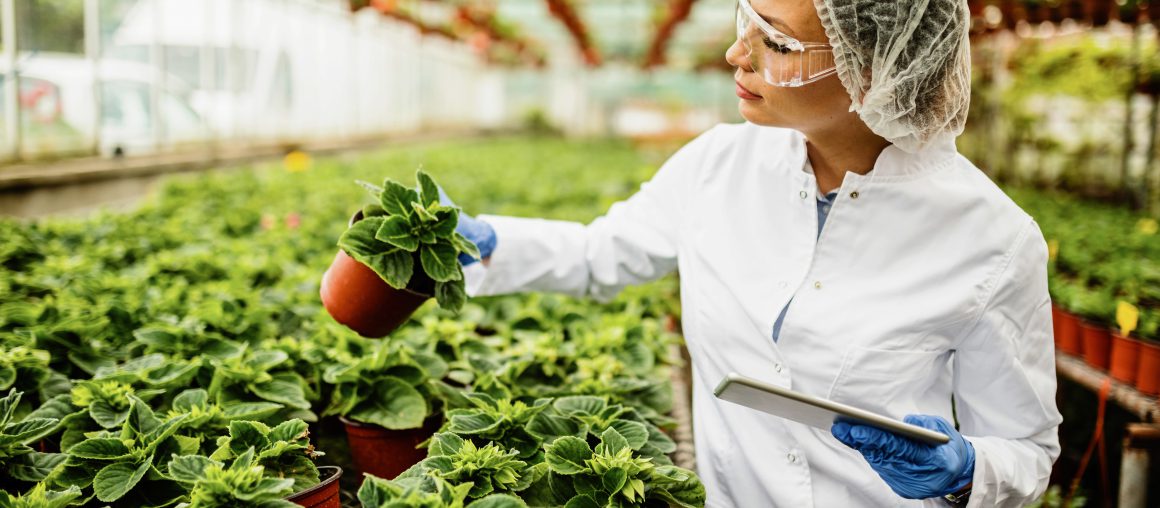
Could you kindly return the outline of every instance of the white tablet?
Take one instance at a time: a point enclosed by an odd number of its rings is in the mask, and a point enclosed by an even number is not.
[[[854,407],[779,387],[731,372],[720,383],[714,391],[718,398],[790,420],[829,431],[834,422],[841,419],[871,426],[933,445],[949,443],[950,438],[944,434]]]

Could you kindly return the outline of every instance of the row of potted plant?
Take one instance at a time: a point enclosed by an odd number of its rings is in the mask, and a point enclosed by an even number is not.
[[[457,316],[431,307],[388,341],[365,339],[329,321],[319,306],[317,278],[342,230],[316,216],[339,217],[356,195],[324,182],[351,179],[349,165],[285,174],[275,171],[208,176],[167,185],[157,200],[130,214],[107,214],[80,221],[48,221],[26,224],[0,221],[0,263],[11,277],[0,278],[0,387],[25,393],[16,411],[22,421],[40,406],[57,407],[61,420],[86,422],[87,427],[67,427],[32,444],[39,452],[65,454],[93,432],[113,433],[133,410],[133,396],[157,415],[191,411],[174,434],[183,454],[204,456],[189,462],[231,470],[237,457],[220,457],[207,448],[192,454],[191,439],[215,443],[229,432],[226,423],[245,419],[273,428],[296,418],[312,425],[340,416],[357,425],[382,424],[399,427],[428,424],[427,435],[446,424],[448,412],[468,409],[467,394],[485,394],[510,407],[585,394],[628,409],[650,429],[668,428],[663,355],[669,336],[661,320],[668,297],[638,290],[612,306],[602,307],[550,296],[496,299],[465,304]],[[587,196],[574,198],[547,197],[566,213],[589,214],[596,204],[633,189],[622,173],[593,179]],[[128,500],[158,485],[170,485],[173,503],[183,499],[170,482],[168,455],[154,458],[142,479],[124,494]],[[8,494],[44,496],[64,484],[36,486],[26,482],[4,487]],[[563,166],[591,162],[592,152],[576,149]],[[497,179],[510,183],[511,164],[496,162]],[[520,144],[495,142],[492,151],[512,150]],[[95,497],[95,486],[81,486],[78,497]],[[605,167],[625,167],[626,150],[620,149],[620,161]],[[299,220],[281,222],[264,218],[294,215]],[[651,432],[650,443],[664,442]]]
[[[1082,358],[1095,368],[1109,371],[1111,376],[1125,383],[1134,384],[1141,392],[1151,395],[1160,394],[1160,262],[1160,240],[1155,221],[1126,209],[1038,191],[1008,189],[1009,194],[1038,221],[1048,242],[1049,266],[1049,286],[1053,303],[1053,323],[1057,349]]]
[[[972,0],[968,4],[972,17],[983,17],[986,9],[992,6],[998,9],[1002,16],[1002,21],[1007,28],[1013,28],[1020,22],[1038,23],[1045,22],[1059,23],[1067,19],[1088,23],[1094,26],[1102,26],[1114,19],[1127,23],[1134,23],[1142,19],[1147,19],[1149,4],[1146,0]]]

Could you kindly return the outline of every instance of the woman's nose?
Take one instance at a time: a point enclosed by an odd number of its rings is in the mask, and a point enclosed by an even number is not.
[[[729,47],[725,55],[726,61],[731,65],[742,69],[746,71],[751,71],[748,60],[748,50],[741,42],[739,38]]]

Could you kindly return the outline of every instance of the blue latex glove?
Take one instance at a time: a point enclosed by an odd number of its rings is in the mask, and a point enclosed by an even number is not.
[[[832,434],[842,443],[860,452],[871,466],[896,494],[907,499],[923,499],[939,497],[956,492],[970,484],[974,473],[975,453],[972,445],[942,417],[923,415],[910,415],[904,418],[905,422],[946,434],[951,438],[948,444],[933,446],[872,427],[849,422],[836,422],[831,429]]]
[[[497,241],[496,234],[493,227],[488,223],[476,219],[460,210],[456,231],[476,245],[479,250],[482,259],[489,258],[495,248]],[[439,191],[441,204],[449,206],[458,207],[440,186]],[[461,265],[467,266],[478,261],[465,253],[461,253],[458,258]]]

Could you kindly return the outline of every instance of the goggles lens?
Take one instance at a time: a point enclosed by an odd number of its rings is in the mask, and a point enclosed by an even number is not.
[[[736,20],[737,24],[737,36],[746,52],[752,70],[761,75],[771,86],[796,87],[817,81],[836,72],[832,49],[829,44],[811,43],[804,43],[779,31],[759,16],[747,0],[738,0]]]

